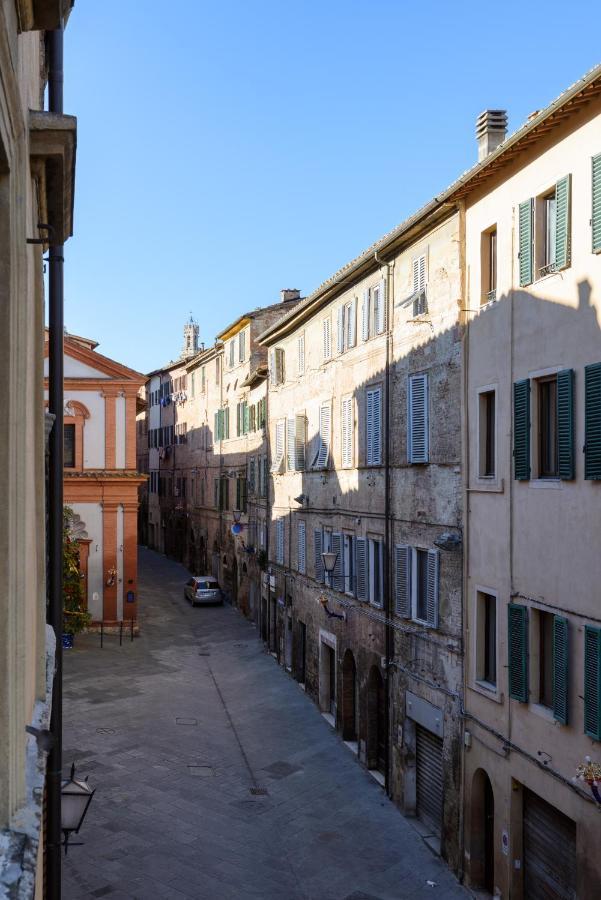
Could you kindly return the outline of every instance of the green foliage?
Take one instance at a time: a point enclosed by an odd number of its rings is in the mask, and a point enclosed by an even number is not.
[[[91,617],[85,607],[83,576],[80,569],[79,544],[70,534],[70,525],[73,513],[69,507],[64,507],[63,514],[63,612],[64,616],[63,633],[75,635],[83,631],[91,621]]]

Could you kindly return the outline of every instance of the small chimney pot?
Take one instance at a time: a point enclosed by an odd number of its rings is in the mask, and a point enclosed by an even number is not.
[[[292,301],[300,299],[300,291],[296,289],[282,289],[280,292],[281,303]]]
[[[491,109],[483,111],[478,117],[476,123],[476,137],[478,144],[478,161],[482,161],[500,145],[505,140],[507,133],[507,110]]]

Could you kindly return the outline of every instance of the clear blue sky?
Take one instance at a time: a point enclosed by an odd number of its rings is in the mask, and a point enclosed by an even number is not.
[[[298,287],[304,295],[470,167],[476,159],[475,118],[484,107],[508,108],[511,131],[601,60],[597,3],[511,2],[498,3],[385,0],[233,0],[229,2],[136,0],[77,0],[65,37],[65,111],[78,116],[75,234],[66,247],[66,325],[70,331],[98,339],[100,352],[145,372],[180,354],[183,322],[192,310],[200,325],[201,340],[211,344],[217,331],[247,309],[276,302],[282,287]]]

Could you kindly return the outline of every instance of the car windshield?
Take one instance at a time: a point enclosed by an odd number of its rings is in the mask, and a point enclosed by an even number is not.
[[[217,590],[219,586],[216,581],[203,580],[199,580],[196,582],[197,586],[197,590]]]

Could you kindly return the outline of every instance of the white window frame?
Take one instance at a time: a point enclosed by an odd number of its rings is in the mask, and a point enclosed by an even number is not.
[[[322,327],[323,345],[322,349],[323,353],[323,362],[329,361],[332,357],[331,327],[331,315],[322,320]]]
[[[246,348],[245,345],[246,331],[242,330],[239,334],[238,339],[238,359],[239,363],[244,363],[246,354],[245,353]]]
[[[415,318],[428,313],[428,255],[427,250],[412,258],[412,295],[413,304],[412,313]]]
[[[341,464],[342,468],[353,468],[354,435],[354,415],[353,394],[342,398],[341,403]]]
[[[236,339],[232,338],[229,343],[229,367],[230,369],[234,368],[235,364],[235,340]]]
[[[330,465],[331,453],[332,425],[332,404],[330,400],[320,403],[319,410],[319,420],[318,447],[312,463],[312,468],[322,470],[328,469]],[[329,412],[329,421],[327,441],[324,438],[325,429],[322,414],[326,408]]]
[[[271,471],[275,474],[281,474],[286,456],[286,419],[280,419],[275,422],[274,445],[274,453]],[[278,436],[281,434],[281,442]],[[280,443],[280,447],[278,450],[278,443]]]

